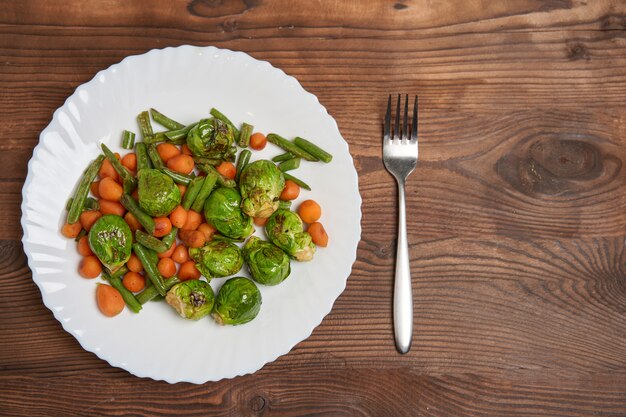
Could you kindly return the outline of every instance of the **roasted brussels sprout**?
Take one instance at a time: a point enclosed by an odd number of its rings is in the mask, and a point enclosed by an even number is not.
[[[278,207],[279,201],[279,197],[284,187],[285,182],[283,174],[273,162],[265,160],[258,160],[247,165],[244,169],[240,176],[240,188],[242,199],[241,207],[244,213],[251,217],[268,218]]]
[[[122,217],[115,215],[104,215],[95,222],[89,232],[88,238],[88,242],[91,249],[105,267],[114,272],[127,262],[131,254],[133,240],[133,236],[129,227]]]
[[[165,298],[166,302],[176,310],[181,317],[193,320],[198,320],[210,314],[213,308],[215,299],[214,293],[211,287],[207,282],[199,280],[188,280],[174,285],[168,292]]]
[[[204,212],[207,222],[211,224],[222,234],[228,237],[235,238],[244,238],[249,236],[254,232],[253,219],[242,212],[240,207],[241,197],[238,190],[231,188],[218,188],[211,193],[204,205]]]
[[[140,207],[148,214],[155,217],[168,215],[171,211],[181,203],[181,194],[179,189],[170,177],[155,169],[141,169],[138,174],[138,194]]]
[[[277,285],[286,279],[290,273],[290,259],[283,251],[272,243],[264,241],[257,237],[253,236],[245,243],[242,251],[245,262],[253,279],[260,284],[269,285]]]
[[[246,323],[254,319],[258,314],[262,301],[261,293],[253,281],[243,277],[234,277],[226,281],[220,289],[216,298],[214,310],[212,314],[216,321],[222,325],[237,325]]]
[[[265,226],[266,234],[270,241],[287,253],[291,257],[299,261],[308,261],[312,259],[316,248],[309,233],[303,231],[303,224],[301,219],[296,213],[283,209],[279,209],[269,218]]]
[[[224,241],[212,241],[200,248],[189,248],[189,255],[196,263],[197,269],[208,279],[232,275],[238,272],[243,267],[243,259],[240,248],[233,243]]]
[[[236,150],[233,129],[219,119],[213,118],[199,120],[201,121],[188,132],[187,139],[187,144],[191,152],[196,156],[216,159],[233,160]]]

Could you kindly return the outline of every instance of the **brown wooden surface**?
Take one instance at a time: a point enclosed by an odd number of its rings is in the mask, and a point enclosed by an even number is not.
[[[432,1],[428,0],[295,2],[290,0],[100,1],[0,1],[0,334],[0,414],[14,416],[134,415],[215,415],[524,416],[626,416],[626,4],[619,0]],[[322,324],[288,354],[254,374],[216,383],[171,385],[135,377],[83,350],[43,305],[22,251],[19,207],[28,159],[51,115],[79,85],[127,55],[180,44],[210,45],[244,51],[285,70],[316,95],[337,121],[355,159],[363,202],[362,240],[348,286]],[[409,231],[415,303],[415,334],[412,352],[402,357],[394,351],[391,316],[396,214],[394,182],[380,161],[380,125],[390,91],[421,95],[420,161],[408,184]]]

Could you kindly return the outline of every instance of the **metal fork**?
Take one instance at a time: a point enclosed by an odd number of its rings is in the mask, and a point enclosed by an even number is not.
[[[415,97],[410,137],[409,136],[408,113],[408,94],[405,99],[404,114],[401,131],[400,126],[401,98],[398,94],[397,109],[392,137],[391,132],[391,94],[388,100],[388,104],[384,124],[383,149],[383,161],[386,168],[395,178],[398,186],[399,206],[398,233],[395,272],[393,309],[395,342],[397,350],[403,354],[410,350],[412,340],[413,316],[412,293],[406,223],[405,182],[410,173],[415,169],[418,156],[417,121],[418,97]]]

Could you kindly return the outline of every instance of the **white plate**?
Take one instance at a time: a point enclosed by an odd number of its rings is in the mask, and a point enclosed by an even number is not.
[[[305,339],[330,311],[334,302],[344,289],[353,264],[360,235],[361,202],[353,160],[334,120],[314,96],[303,89],[296,79],[265,62],[256,60],[244,53],[208,47],[180,46],[129,57],[99,73],[89,82],[80,86],[54,114],[51,123],[43,132],[28,167],[28,174],[23,190],[22,216],[23,244],[34,279],[41,291],[44,302],[64,328],[76,338],[84,349],[93,352],[101,358],[138,376],[173,382],[202,383],[254,372],[289,351],[296,344]],[[97,309],[95,299],[96,280],[82,279],[77,272],[79,258],[74,240],[64,238],[59,231],[66,217],[64,206],[89,162],[98,155],[100,142],[123,153],[120,145],[122,129],[137,131],[136,114],[152,106],[184,124],[208,116],[210,107],[216,107],[238,124],[245,121],[255,125],[255,131],[278,133],[288,138],[299,136],[311,139],[335,155],[331,164],[303,162],[295,174],[311,185],[313,192],[302,191],[298,201],[313,197],[323,208],[322,222],[330,235],[330,248],[319,248],[313,261],[308,263],[292,262],[292,273],[286,281],[275,287],[260,286],[263,302],[258,318],[245,325],[220,327],[209,318],[195,322],[180,319],[166,303],[148,303],[138,315],[126,310],[114,318],[106,318]],[[264,151],[253,153],[253,160],[269,158],[282,152],[269,143]],[[225,279],[216,279],[211,283],[216,290]]]

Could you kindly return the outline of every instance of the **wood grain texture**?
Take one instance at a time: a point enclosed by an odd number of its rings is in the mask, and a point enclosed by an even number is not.
[[[626,416],[626,92],[626,3],[616,0],[429,1],[425,0],[291,2],[287,0],[159,0],[150,3],[117,0],[61,2],[27,0],[0,4],[0,225],[0,415],[20,416],[171,415],[564,416]],[[210,45],[244,51],[286,71],[317,97],[336,120],[355,160],[363,202],[362,239],[347,288],[319,327],[289,353],[252,375],[205,385],[175,384],[136,378],[84,351],[46,309],[28,268],[20,241],[21,190],[32,151],[52,114],[79,85],[128,55],[180,44]],[[391,312],[396,219],[394,183],[380,161],[380,134],[387,94],[398,92],[420,95],[420,161],[408,184],[409,235],[415,304],[415,333],[412,351],[402,357],[394,351]]]

